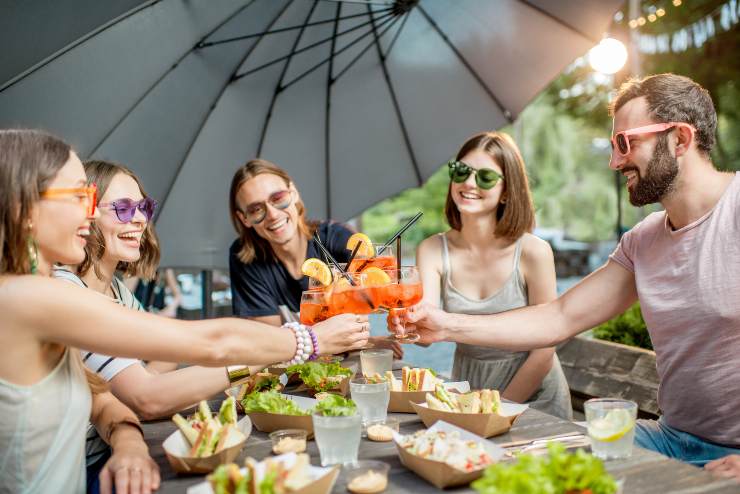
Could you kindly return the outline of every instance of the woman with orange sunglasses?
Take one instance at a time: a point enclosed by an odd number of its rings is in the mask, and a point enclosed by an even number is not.
[[[83,492],[85,488],[84,456],[85,426],[90,415],[92,399],[79,354],[72,346],[110,355],[223,367],[235,364],[265,366],[280,361],[300,362],[319,353],[330,354],[363,347],[367,341],[367,319],[352,315],[337,316],[311,328],[296,326],[280,331],[254,321],[235,319],[217,319],[201,321],[179,321],[128,309],[114,304],[101,304],[99,295],[50,277],[54,263],[76,265],[83,261],[91,223],[98,215],[81,161],[66,143],[48,134],[25,130],[0,131],[0,244],[3,253],[0,262],[0,313],[4,314],[0,331],[0,344],[6,349],[0,362],[0,417],[0,451],[8,452],[10,460],[0,465],[0,491],[23,492]],[[116,483],[117,492],[147,492],[156,485],[150,474],[134,469],[126,477],[127,483]],[[224,375],[243,376],[247,372],[242,368]],[[109,436],[117,432],[114,421]]]

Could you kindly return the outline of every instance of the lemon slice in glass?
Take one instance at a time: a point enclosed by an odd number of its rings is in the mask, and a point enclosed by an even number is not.
[[[631,415],[630,411],[623,409],[614,409],[608,411],[605,416],[593,419],[588,422],[588,434],[593,439],[604,442],[611,442],[619,440],[634,428],[635,422]]]

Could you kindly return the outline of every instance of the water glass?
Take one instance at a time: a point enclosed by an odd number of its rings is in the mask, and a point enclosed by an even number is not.
[[[377,372],[380,376],[384,376],[386,371],[392,371],[393,357],[393,351],[390,349],[370,349],[360,351],[361,371],[364,376],[374,376]]]
[[[637,411],[637,404],[632,401],[614,398],[590,399],[583,404],[586,417],[588,432],[591,442],[593,455],[603,459],[612,459],[627,458],[631,456],[634,440]]]
[[[362,431],[362,417],[359,413],[349,416],[325,416],[320,413],[314,413],[312,417],[315,440],[319,450],[322,466],[337,464],[353,463],[357,461]]]
[[[390,397],[390,383],[384,381],[379,383],[373,383],[369,382],[364,378],[355,378],[350,381],[350,386],[351,398],[355,403],[362,418],[362,424],[366,426],[371,423],[385,421]]]

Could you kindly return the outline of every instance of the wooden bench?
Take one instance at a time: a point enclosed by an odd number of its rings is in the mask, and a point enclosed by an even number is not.
[[[583,401],[595,397],[617,397],[635,401],[638,405],[641,417],[654,419],[659,413],[657,401],[658,380],[655,355],[652,351],[583,336],[578,336],[561,345],[557,351],[572,393],[574,409],[581,410]]]

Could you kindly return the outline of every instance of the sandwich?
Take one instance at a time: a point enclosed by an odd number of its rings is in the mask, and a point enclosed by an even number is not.
[[[415,368],[403,367],[402,372],[401,387],[400,391],[407,391],[411,392],[420,391],[433,391],[436,385],[442,382],[441,380],[437,378],[431,369],[421,368]]]
[[[487,389],[461,394],[455,394],[449,393],[442,385],[437,385],[433,393],[426,393],[426,400],[427,406],[431,409],[443,411],[461,413],[479,414],[498,413],[500,406],[500,396],[498,391]]]
[[[292,466],[287,468],[284,462],[269,458],[261,462],[264,468],[259,468],[260,463],[251,458],[247,458],[245,462],[250,480],[249,484],[249,494],[285,494],[299,490],[312,482],[309,469],[310,464],[308,454],[298,454]]]
[[[234,397],[229,397],[223,402],[217,417],[214,417],[206,401],[201,401],[195,414],[189,421],[177,413],[171,418],[191,446],[189,456],[198,458],[210,456],[219,452],[225,448],[227,443],[233,434],[239,434],[236,424],[236,406]]]

